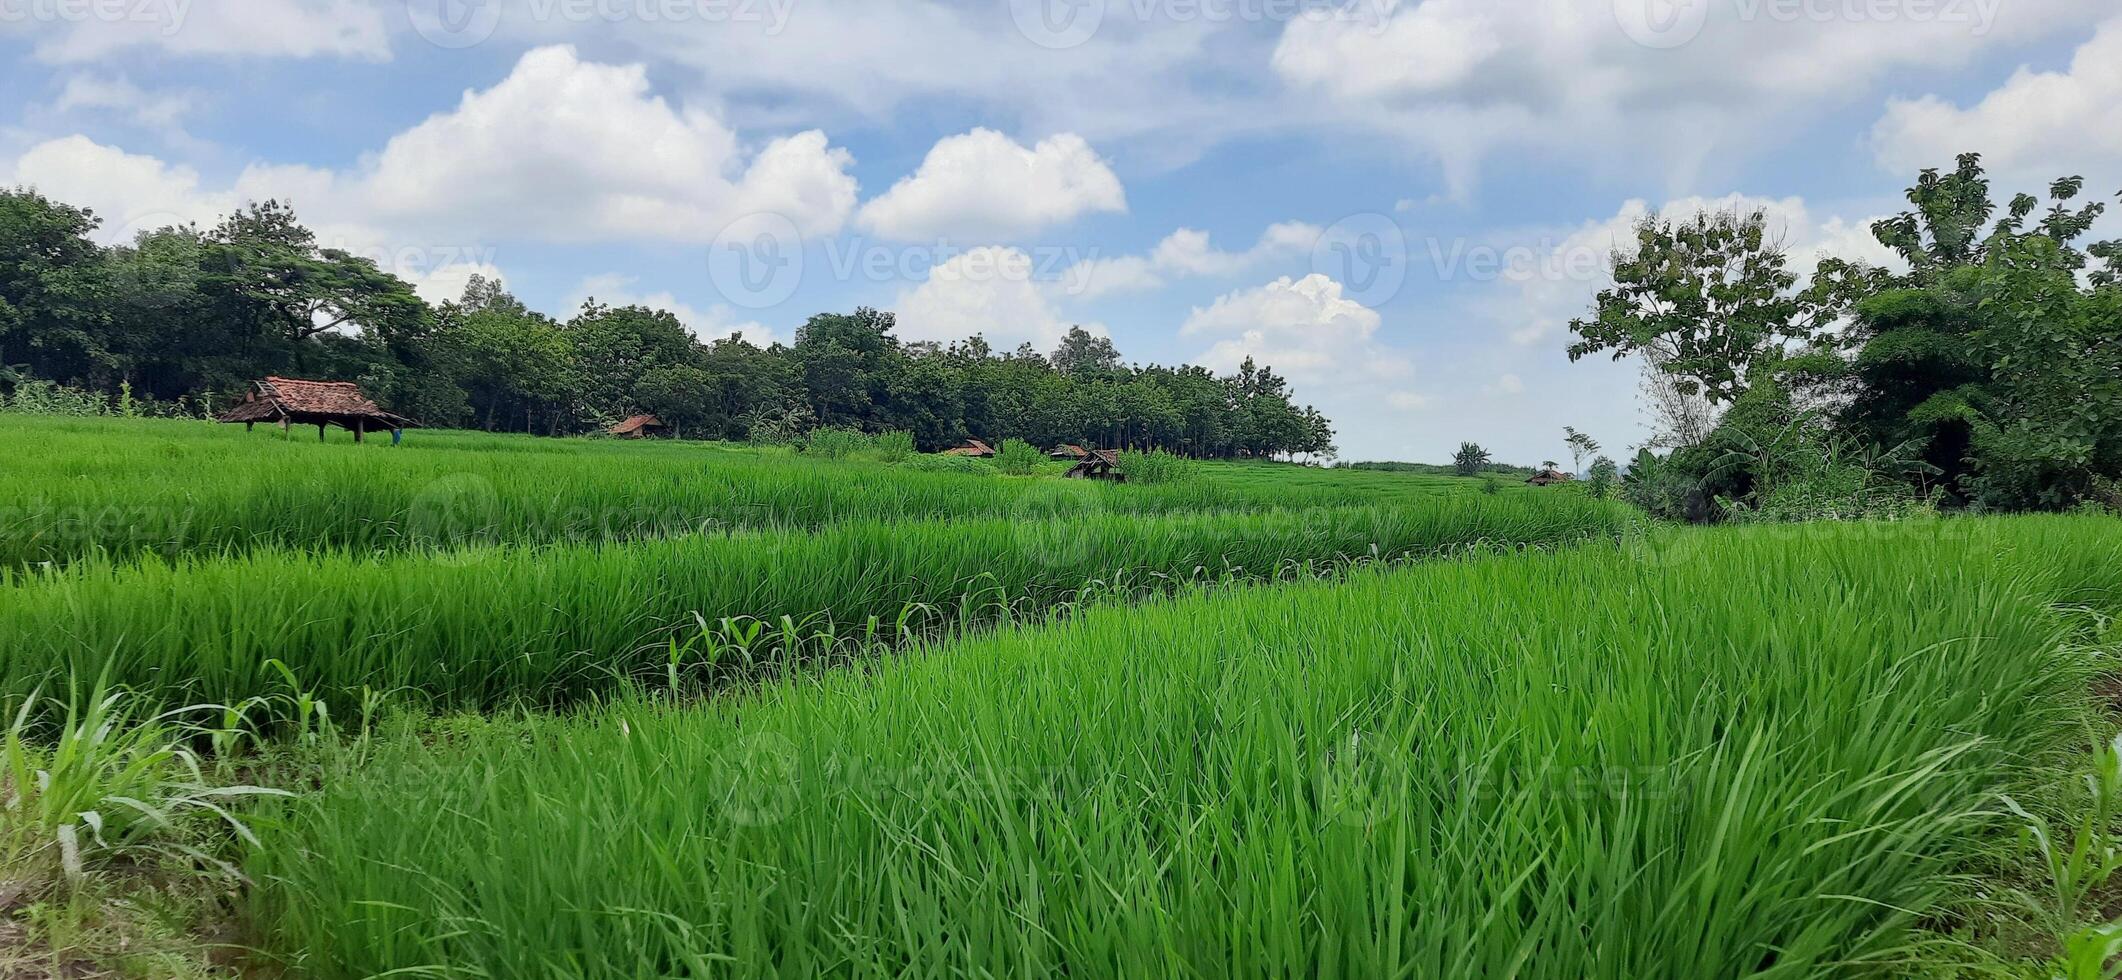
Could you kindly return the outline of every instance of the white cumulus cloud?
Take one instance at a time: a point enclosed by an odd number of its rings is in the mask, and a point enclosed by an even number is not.
[[[1299,383],[1319,383],[1331,380],[1355,382],[1401,378],[1412,372],[1408,360],[1374,341],[1382,320],[1380,313],[1343,296],[1343,284],[1316,272],[1301,279],[1283,277],[1260,287],[1227,293],[1205,308],[1195,308],[1181,327],[1181,336],[1217,338],[1196,360],[1219,371],[1233,369],[1249,358]]]
[[[1042,351],[1054,348],[1072,324],[1055,311],[1048,293],[1049,283],[1038,280],[1032,259],[1019,249],[1005,246],[981,246],[953,255],[932,269],[926,281],[901,295],[895,306],[899,336],[904,340],[950,342],[981,333],[993,347],[1007,349],[1027,341]],[[1082,324],[1094,333],[1104,333],[1104,328],[1096,324]]]
[[[1095,212],[1123,212],[1128,208],[1121,181],[1082,137],[1064,132],[1027,148],[997,131],[983,128],[936,142],[918,169],[861,209],[861,226],[883,237],[906,241],[992,239],[1021,236]]]
[[[2076,51],[2067,70],[2039,72],[2024,68],[1974,104],[1963,108],[1937,96],[1892,100],[1872,131],[1873,150],[1881,167],[1909,178],[1927,166],[1949,169],[1959,152],[1980,151],[1992,172],[2031,191],[2058,177],[2078,172],[2113,179],[2122,176],[2122,19],[2110,21]],[[2089,189],[2104,194],[2116,188],[2102,186]]]

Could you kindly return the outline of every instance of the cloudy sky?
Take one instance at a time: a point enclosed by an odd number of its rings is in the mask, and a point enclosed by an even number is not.
[[[786,340],[809,314],[867,304],[895,311],[906,339],[953,339],[980,330],[999,347],[1051,343],[1073,323],[1110,333],[1129,360],[1234,365],[1249,355],[1271,364],[1338,422],[1344,457],[1442,460],[1469,438],[1516,462],[1558,457],[1565,423],[1623,449],[1643,438],[1633,366],[1566,361],[1567,324],[1604,282],[1606,252],[1641,214],[1743,204],[1768,208],[1798,256],[1877,257],[1865,226],[1893,209],[1916,171],[1980,149],[2007,193],[2082,173],[2104,197],[2122,186],[2122,9],[2105,0],[893,0],[0,0],[0,177],[97,210],[110,240],[272,196],[290,201],[327,243],[372,255],[436,299],[451,298],[472,271],[499,276],[532,306],[564,317],[587,297],[671,308],[699,334]]]

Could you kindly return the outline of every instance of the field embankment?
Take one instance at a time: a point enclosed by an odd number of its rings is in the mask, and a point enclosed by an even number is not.
[[[1302,584],[1095,610],[1058,624],[925,648],[882,671],[782,680],[751,695],[679,707],[633,700],[578,714],[459,723],[418,738],[386,739],[266,826],[253,866],[255,917],[269,944],[318,976],[658,977],[671,975],[1680,977],[1848,973],[1906,956],[1916,926],[1955,887],[1953,875],[1999,826],[1994,793],[2049,779],[2072,753],[2100,661],[2079,648],[2072,602],[2115,609],[2122,589],[2122,528],[2105,519],[2018,519],[1687,534],[1650,550],[1597,544],[1564,552],[1455,560]]]

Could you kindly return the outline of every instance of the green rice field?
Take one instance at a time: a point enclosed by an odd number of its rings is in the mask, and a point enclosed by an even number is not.
[[[918,650],[888,671],[777,683],[745,698],[685,708],[634,700],[563,718],[516,717],[390,748],[272,824],[253,870],[277,945],[325,976],[949,975],[954,976],[1801,976],[1879,969],[1907,957],[1985,835],[2000,829],[1993,793],[2023,789],[2076,745],[2098,663],[2060,603],[2090,601],[2111,612],[2122,573],[2082,556],[2122,545],[2112,522],[2015,520],[1966,536],[1704,537],[1683,563],[1653,567],[1615,546],[1456,560],[1356,577],[1099,610],[1066,623]]]
[[[1180,484],[1107,486],[928,460],[816,459],[785,449],[414,432],[405,445],[329,443],[178,422],[0,420],[9,511],[0,527],[0,706],[14,722],[0,760],[11,827],[0,827],[0,883],[38,880],[42,919],[107,930],[190,893],[155,941],[192,967],[116,975],[355,978],[2051,976],[2118,894],[2096,868],[2122,865],[2122,777],[2083,777],[2116,727],[2110,709],[2122,600],[2122,522],[2094,515],[1676,529],[1576,488],[1487,487],[1482,480],[1246,462],[1207,466]],[[51,526],[70,507],[184,512],[183,530]],[[84,715],[81,694],[101,687],[142,706],[128,714]],[[180,784],[196,819],[142,820],[128,800],[161,815]],[[212,885],[140,884],[146,869],[172,867]],[[585,524],[567,515],[609,505],[640,520]],[[27,808],[65,786],[78,802]],[[81,904],[93,880],[119,897]]]

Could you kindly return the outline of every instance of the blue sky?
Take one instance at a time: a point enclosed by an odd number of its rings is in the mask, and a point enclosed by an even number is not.
[[[439,300],[474,272],[498,276],[533,306],[564,317],[587,296],[670,307],[700,334],[787,340],[809,314],[867,304],[896,311],[909,340],[985,333],[996,346],[1051,342],[1072,323],[1108,332],[1129,360],[1233,365],[1247,355],[1273,365],[1337,422],[1344,457],[1443,460],[1466,438],[1522,463],[1562,456],[1562,426],[1576,425],[1621,452],[1647,438],[1634,364],[1566,362],[1567,323],[1604,283],[1606,255],[1636,216],[1732,206],[1768,208],[1802,269],[1824,252],[1885,261],[1864,227],[1892,210],[1916,171],[1980,149],[2007,193],[2082,173],[2103,196],[2122,187],[2122,15],[2109,0],[1022,0],[878,3],[802,0],[0,0],[0,178],[98,209],[112,239],[172,221],[206,221],[249,198],[287,198],[327,242],[375,256]]]

